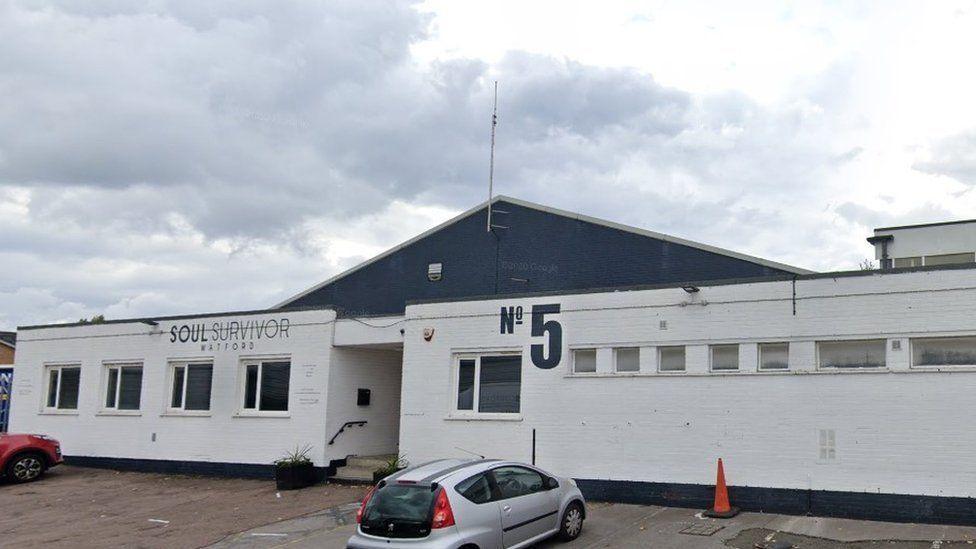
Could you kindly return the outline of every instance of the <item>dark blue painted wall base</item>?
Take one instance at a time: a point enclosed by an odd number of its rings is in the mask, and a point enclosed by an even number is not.
[[[745,511],[834,517],[895,522],[910,522],[963,525],[976,525],[976,498],[926,496],[748,487],[729,487],[730,503]],[[705,485],[578,479],[578,486],[588,500],[621,503],[644,504],[705,509],[713,504],[714,487]]]
[[[87,467],[103,468],[127,471],[146,472],[169,474],[200,475],[239,478],[249,478],[273,480],[275,476],[275,470],[274,465],[191,461],[155,460],[82,456],[64,456],[65,464]],[[316,467],[320,479],[324,479],[329,469],[334,475],[334,467]]]

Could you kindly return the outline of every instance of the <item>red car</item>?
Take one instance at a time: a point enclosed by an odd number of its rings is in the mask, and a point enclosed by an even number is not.
[[[0,433],[0,471],[10,482],[21,483],[35,480],[43,474],[45,470],[63,462],[59,441],[44,435],[28,434],[10,434]]]

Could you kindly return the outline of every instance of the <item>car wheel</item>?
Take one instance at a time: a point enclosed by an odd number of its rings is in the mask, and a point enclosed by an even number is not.
[[[14,458],[8,465],[6,471],[6,475],[9,480],[16,483],[20,483],[29,482],[37,479],[44,471],[45,467],[44,458],[37,454],[30,453],[21,455]]]
[[[569,504],[562,517],[560,524],[560,530],[559,535],[562,540],[567,541],[575,540],[582,532],[584,517],[583,507],[577,500]]]

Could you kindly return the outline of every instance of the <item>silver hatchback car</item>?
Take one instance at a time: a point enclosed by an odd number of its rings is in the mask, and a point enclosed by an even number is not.
[[[581,533],[586,513],[584,498],[572,479],[555,477],[533,466],[510,461],[445,459],[424,464],[401,471],[382,480],[366,495],[357,515],[358,530],[347,542],[347,549],[383,549],[400,548],[423,549],[510,549],[526,547],[556,534],[568,541],[577,538]]]

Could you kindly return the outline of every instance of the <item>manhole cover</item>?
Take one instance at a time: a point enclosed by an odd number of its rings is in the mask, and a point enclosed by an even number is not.
[[[699,523],[691,525],[680,531],[681,534],[701,536],[711,536],[725,527],[723,526],[708,522]]]

